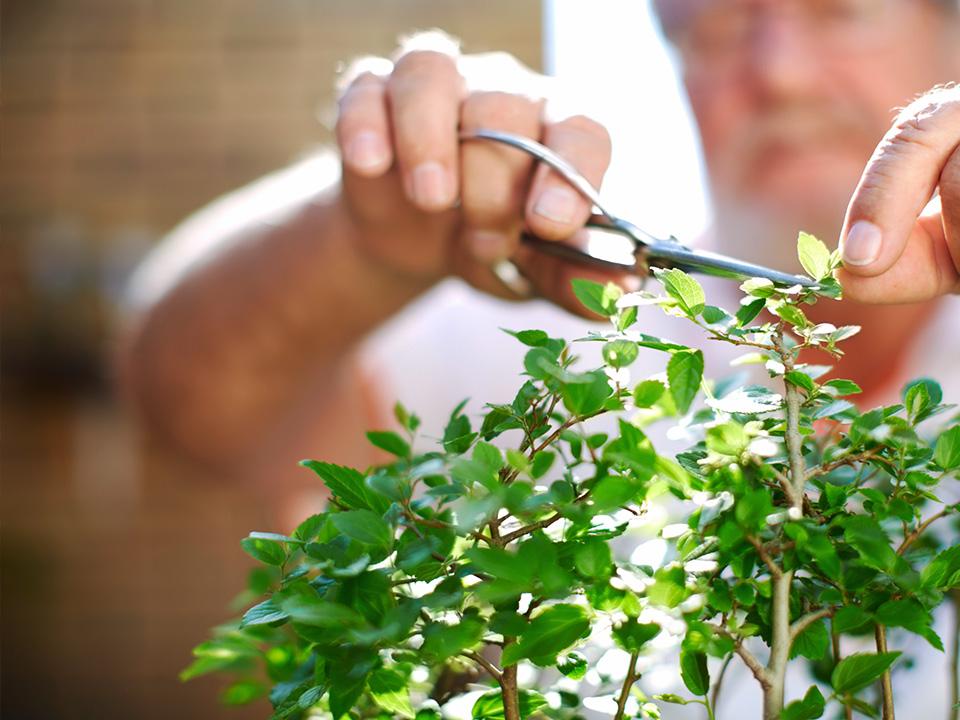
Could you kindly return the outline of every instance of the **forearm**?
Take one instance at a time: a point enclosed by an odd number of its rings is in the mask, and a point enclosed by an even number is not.
[[[252,448],[272,443],[271,434],[287,426],[287,418],[304,415],[303,403],[321,398],[338,376],[358,340],[429,286],[427,282],[400,277],[367,260],[358,252],[357,232],[343,206],[336,184],[279,209],[270,208],[218,236],[216,218],[182,234],[176,241],[185,252],[167,251],[152,282],[162,288],[139,309],[122,343],[120,366],[124,383],[151,429],[192,458],[224,468],[232,457],[242,464]],[[248,213],[243,192],[220,203],[215,213]],[[206,245],[201,257],[189,257],[192,242]]]

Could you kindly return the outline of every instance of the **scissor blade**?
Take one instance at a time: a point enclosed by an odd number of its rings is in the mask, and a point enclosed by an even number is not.
[[[699,250],[692,250],[678,243],[670,241],[650,243],[641,251],[650,267],[677,268],[689,272],[693,272],[741,280],[745,280],[755,277],[768,279],[775,283],[785,285],[798,285],[809,288],[816,287],[817,283],[809,278],[779,271],[711,252]]]

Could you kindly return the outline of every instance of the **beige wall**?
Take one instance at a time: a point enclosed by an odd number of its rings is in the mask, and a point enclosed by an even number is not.
[[[255,497],[226,478],[201,478],[142,444],[113,398],[104,364],[109,347],[111,310],[125,273],[141,253],[191,210],[330,139],[317,117],[318,108],[330,107],[335,64],[358,53],[389,53],[398,33],[436,25],[464,38],[466,50],[506,49],[536,68],[540,57],[540,4],[534,0],[9,0],[2,3],[2,179],[0,185],[0,307],[2,334],[2,588],[2,715],[11,718],[133,718],[266,717],[266,709],[237,713],[217,708],[215,682],[180,685],[175,676],[209,625],[224,618],[228,601],[242,583],[247,565],[237,543],[246,530],[264,525]]]

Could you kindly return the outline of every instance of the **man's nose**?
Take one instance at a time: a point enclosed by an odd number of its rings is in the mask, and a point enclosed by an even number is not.
[[[786,97],[804,94],[824,80],[821,71],[820,54],[810,29],[798,13],[787,10],[772,9],[758,18],[748,42],[748,74],[760,95],[773,98]]]

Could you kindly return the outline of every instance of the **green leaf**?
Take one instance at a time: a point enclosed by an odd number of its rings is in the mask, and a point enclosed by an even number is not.
[[[308,592],[286,592],[275,595],[275,600],[279,606],[289,617],[293,622],[305,625],[319,627],[331,627],[356,626],[362,624],[363,619],[355,610],[345,605],[328,600],[318,595],[311,588]]]
[[[641,623],[635,616],[613,628],[613,637],[617,644],[624,650],[631,653],[640,651],[644,646],[661,633],[661,627],[655,623]]]
[[[866,630],[868,626],[873,622],[872,616],[858,606],[852,605],[847,605],[837,611],[832,620],[832,625],[834,632],[838,634],[847,633],[858,633]]]
[[[889,573],[896,565],[898,557],[890,544],[890,540],[874,518],[866,516],[850,516],[844,522],[845,538],[859,553],[864,563],[870,567]]]
[[[537,665],[546,666],[554,664],[557,654],[569,647],[589,632],[590,622],[586,611],[582,606],[566,604],[551,605],[534,618],[521,636],[517,645],[508,647],[509,653],[505,650],[503,665],[513,664],[522,658],[528,658]]]
[[[234,706],[245,705],[266,695],[268,689],[261,683],[254,680],[240,680],[230,685],[221,695],[221,701],[226,705]]]
[[[818,281],[830,275],[830,252],[824,243],[814,236],[805,232],[800,232],[798,238],[798,254],[801,264],[808,275]]]
[[[666,270],[655,269],[654,273],[659,281],[663,284],[667,293],[676,300],[687,316],[692,318],[698,316],[705,308],[705,296],[701,285],[691,276],[679,269],[673,268]]]
[[[371,444],[392,454],[402,458],[409,458],[411,453],[411,449],[408,443],[396,433],[391,431],[368,431],[366,435]]]
[[[589,415],[601,409],[612,393],[607,377],[601,370],[581,375],[582,381],[565,383],[562,390],[564,406],[572,413],[576,415]]]
[[[840,661],[834,669],[831,678],[832,687],[837,694],[854,693],[866,687],[878,679],[897,659],[902,654],[898,651],[885,653],[857,653],[849,656]]]
[[[825,700],[819,689],[815,686],[811,686],[803,698],[792,702],[786,706],[780,716],[781,720],[815,720],[823,715],[825,708]]]
[[[583,306],[595,313],[604,317],[609,317],[617,313],[616,302],[622,294],[622,290],[617,286],[611,283],[603,285],[587,279],[572,279],[573,292]]]
[[[505,720],[505,712],[501,690],[494,690],[479,697],[473,706],[472,713],[473,720]],[[547,700],[539,693],[527,690],[519,690],[518,702],[520,715],[522,719],[534,714],[541,708],[547,705]]]
[[[530,566],[516,554],[501,548],[491,547],[475,547],[467,550],[464,554],[480,571],[497,579],[507,580],[517,584],[517,594],[523,591],[531,582]]]
[[[315,460],[302,460],[300,465],[308,468],[318,475],[334,496],[344,505],[351,509],[367,509],[377,512],[385,512],[390,503],[387,499],[378,495],[366,487],[363,475],[355,469]]]
[[[289,618],[288,614],[275,605],[272,598],[264,601],[252,607],[246,611],[241,620],[240,627],[243,628],[250,626],[268,624],[275,622],[287,620]]]
[[[559,659],[557,665],[557,669],[565,676],[578,681],[584,677],[588,669],[587,659],[581,653],[572,652]]]
[[[588,578],[603,579],[610,577],[614,568],[611,551],[608,545],[604,540],[597,538],[589,538],[577,545],[574,554],[574,563],[577,571]]]
[[[817,388],[816,384],[812,378],[804,372],[798,370],[794,370],[787,373],[784,377],[786,381],[806,391],[808,395],[814,394]]]
[[[380,516],[369,510],[354,510],[331,514],[330,518],[336,528],[344,535],[363,544],[378,547],[388,547],[392,544],[393,532],[389,524]]]
[[[443,441],[444,450],[452,454],[461,454],[467,451],[477,435],[471,431],[471,425],[469,419],[460,412],[467,401],[463,401],[453,412],[444,430]]]
[[[665,386],[661,381],[655,380],[646,380],[638,383],[633,392],[634,402],[638,408],[647,408],[651,407],[659,400],[666,390]]]
[[[862,393],[862,390],[858,384],[850,380],[844,379],[833,379],[824,383],[824,387],[832,388],[837,396],[843,396]]]
[[[825,622],[819,621],[812,624],[797,637],[791,650],[791,657],[802,656],[812,660],[821,660],[826,656],[830,643],[830,636]]]
[[[673,353],[668,363],[667,374],[671,394],[679,412],[684,415],[689,409],[699,389],[703,377],[704,363],[703,353],[699,350],[693,351],[686,350]]]
[[[749,296],[756,297],[762,299],[772,297],[776,289],[775,283],[768,278],[751,278],[740,284],[740,289]],[[750,302],[749,306],[756,306],[757,302]],[[763,307],[765,303],[759,303],[759,308]],[[749,320],[745,322],[741,322],[741,325],[746,324]]]
[[[368,679],[368,689],[375,703],[388,712],[408,718],[413,718],[415,714],[411,702],[406,677],[394,669],[382,668],[371,673]]]
[[[506,333],[514,337],[522,343],[530,347],[541,347],[546,345],[550,338],[545,331],[537,329],[518,331],[514,331],[504,328],[500,328]]]
[[[429,661],[438,664],[451,657],[479,643],[483,635],[484,629],[484,622],[472,617],[466,617],[454,625],[433,622],[427,625],[423,632],[424,641],[419,651]]]
[[[628,340],[614,340],[604,344],[602,352],[603,357],[606,363],[612,367],[619,368],[628,366],[635,361],[639,353],[639,349],[636,343]]]
[[[315,686],[302,693],[298,699],[297,704],[300,709],[306,710],[314,706],[320,699],[325,689],[323,686]]]
[[[547,473],[550,469],[556,457],[556,453],[550,451],[544,450],[539,452],[534,456],[530,471],[531,477],[538,479]]]
[[[710,679],[707,664],[706,653],[692,650],[684,647],[680,654],[680,665],[681,677],[685,685],[696,696],[706,696],[710,688]]]
[[[241,547],[246,553],[255,559],[263,563],[276,566],[283,565],[286,560],[286,552],[281,544],[275,541],[257,537],[248,537],[241,540]]]
[[[944,649],[939,637],[934,633],[931,627],[933,620],[932,616],[917,600],[910,598],[891,600],[879,606],[875,612],[876,618],[879,623],[888,627],[901,627],[925,638],[937,649],[941,651]]]
[[[952,427],[940,435],[936,442],[934,457],[935,462],[942,468],[946,470],[952,470],[960,468],[960,424]]]

